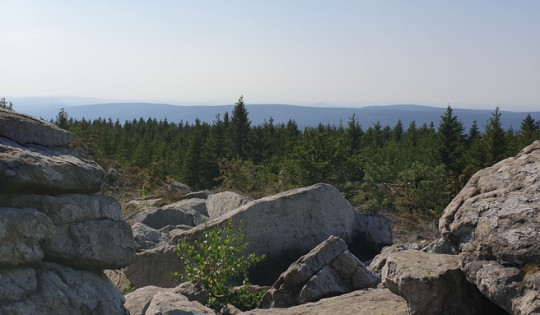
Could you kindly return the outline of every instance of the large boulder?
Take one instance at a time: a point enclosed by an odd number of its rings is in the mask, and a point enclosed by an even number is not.
[[[261,303],[261,308],[280,307],[287,307],[317,301],[322,298],[339,295],[357,290],[376,286],[380,279],[369,271],[365,267],[358,259],[348,251],[347,246],[343,240],[332,235],[307,254],[301,257],[284,272],[265,295]]]
[[[72,141],[72,135],[68,132],[46,121],[40,120],[28,115],[24,115],[8,109],[0,108],[0,137],[5,137],[23,145],[30,144],[36,144],[51,147],[65,147]]]
[[[499,314],[501,310],[484,297],[477,289],[467,281],[458,264],[458,257],[454,255],[435,254],[412,250],[405,250],[392,253],[386,257],[386,263],[381,272],[382,284],[393,292],[405,298],[409,307],[409,314]]]
[[[7,193],[49,193],[53,194],[66,193],[94,193],[100,191],[102,178],[104,174],[104,169],[95,162],[80,158],[74,153],[66,149],[53,149],[35,145],[24,147],[10,140],[0,137],[0,191]]]
[[[214,194],[209,196],[206,201],[206,205],[208,210],[208,216],[211,218],[215,218],[219,217],[240,207],[254,200],[250,197],[246,197],[234,192],[227,191]]]
[[[372,289],[354,291],[354,292],[338,296],[322,299],[317,302],[308,303],[287,308],[257,309],[240,314],[261,315],[265,314],[290,315],[297,315],[312,314],[316,315],[341,314],[359,314],[382,315],[408,315],[408,310],[406,301],[401,297],[384,288]]]
[[[507,311],[516,314],[526,314],[531,310],[540,310],[540,293],[532,284],[531,278],[538,278],[537,271],[540,260],[540,178],[540,140],[523,149],[516,157],[509,158],[476,173],[446,208],[439,222],[439,227],[444,241],[450,243],[460,255],[460,264],[468,279],[476,285],[482,293]]]
[[[125,315],[129,314],[124,307],[124,298],[115,286],[100,272],[78,270],[52,263],[44,263],[38,267],[18,267],[0,270],[1,279],[0,286],[0,314],[7,314],[118,314]]]
[[[186,231],[175,230],[170,233],[172,239],[168,245],[160,246],[137,254],[134,263],[127,268],[126,275],[135,279],[136,286],[155,285],[170,287],[175,285],[170,276],[171,272],[183,272],[175,253],[175,246],[182,238],[202,240],[205,230],[226,225],[229,219],[236,226],[244,226],[243,231],[248,245],[246,253],[266,254],[266,259],[254,267],[250,277],[254,283],[270,285],[296,260],[332,235],[342,238],[348,244],[354,243],[357,249],[362,250],[362,246],[357,246],[373,234],[365,233],[355,226],[358,215],[352,206],[336,188],[326,184],[318,184],[312,186],[293,190],[254,201],[211,221],[206,225],[200,225]],[[366,241],[366,244],[377,244],[381,246],[390,240],[380,240]],[[149,268],[155,263],[161,268]],[[372,251],[369,245],[364,250]],[[357,257],[362,253],[353,252]],[[358,235],[364,238],[354,238]]]

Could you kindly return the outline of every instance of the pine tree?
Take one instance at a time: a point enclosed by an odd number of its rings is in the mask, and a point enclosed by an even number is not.
[[[234,153],[236,156],[242,159],[246,159],[248,155],[248,140],[250,129],[250,125],[251,123],[248,118],[248,113],[244,103],[244,99],[243,96],[240,96],[233,110],[231,122]]]
[[[69,118],[67,113],[64,108],[62,108],[56,117],[56,119],[55,124],[59,127],[66,130],[69,128],[68,121],[69,123]]]
[[[445,114],[441,118],[437,133],[439,140],[439,144],[438,151],[440,160],[445,166],[447,170],[452,172],[455,174],[460,174],[463,169],[463,156],[464,148],[463,127],[462,123],[458,121],[457,116],[453,116],[452,108],[449,105]]]
[[[523,119],[521,123],[521,127],[519,133],[519,143],[521,148],[530,145],[534,140],[540,139],[540,135],[539,124],[534,120],[530,114],[526,114],[528,115]]]
[[[502,127],[501,120],[501,114],[497,106],[494,112],[493,112],[491,117],[485,130],[485,134],[483,138],[483,145],[485,152],[485,156],[486,158],[484,166],[490,166],[503,159],[505,155],[506,149],[506,144],[505,133]]]

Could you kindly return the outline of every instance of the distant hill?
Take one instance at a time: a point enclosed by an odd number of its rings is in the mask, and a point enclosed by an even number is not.
[[[435,107],[416,105],[406,105],[372,106],[359,108],[315,107],[275,104],[246,105],[253,125],[258,125],[268,121],[271,116],[275,123],[285,123],[291,119],[295,120],[299,127],[316,126],[320,123],[325,124],[346,126],[350,118],[355,115],[360,124],[366,129],[379,121],[383,126],[387,125],[394,126],[400,119],[406,129],[413,119],[418,126],[432,122],[437,126],[446,109]],[[212,123],[219,113],[222,117],[225,112],[232,113],[233,105],[211,106],[181,106],[165,104],[139,103],[109,103],[90,105],[64,107],[70,118],[92,120],[100,118],[124,121],[142,118],[155,118],[160,121],[166,118],[169,122],[185,122],[194,123],[197,118],[204,122]],[[484,128],[492,114],[492,110],[452,108],[467,131],[475,119],[478,123],[480,128]],[[518,112],[501,111],[503,127],[507,129],[511,127],[517,131],[520,127],[521,122],[527,113]],[[33,110],[30,114],[50,120],[56,118],[59,108],[50,108],[46,110]],[[540,112],[531,112],[532,117],[540,122]]]

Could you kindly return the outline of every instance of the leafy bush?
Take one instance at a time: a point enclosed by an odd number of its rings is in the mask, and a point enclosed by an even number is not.
[[[262,297],[263,292],[251,292],[248,276],[249,267],[263,260],[265,256],[258,256],[252,253],[247,256],[242,255],[248,244],[244,241],[243,224],[238,227],[233,226],[232,220],[229,220],[225,226],[209,229],[204,233],[202,241],[183,239],[178,245],[176,250],[185,270],[184,274],[173,274],[177,277],[181,277],[183,280],[201,283],[209,293],[208,306],[218,311],[227,304],[232,304],[244,311],[255,308]],[[244,285],[239,289],[235,289],[234,286],[240,284]]]

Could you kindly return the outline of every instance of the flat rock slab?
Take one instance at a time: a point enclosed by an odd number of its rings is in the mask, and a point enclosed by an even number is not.
[[[260,315],[264,314],[295,315],[313,314],[316,315],[356,315],[360,314],[379,315],[407,315],[408,311],[407,302],[401,297],[393,293],[387,289],[382,288],[380,289],[374,289],[360,290],[350,293],[334,297],[323,299],[317,302],[308,303],[287,308],[257,309],[240,314]]]
[[[19,195],[0,195],[0,206],[19,208],[32,208],[44,213],[56,224],[75,223],[90,220],[96,220],[107,219],[115,221],[121,221],[122,213],[119,203],[114,198],[103,195],[90,195],[76,194],[54,195],[56,196],[46,195],[27,194]]]
[[[10,140],[0,137],[0,191],[11,194],[18,193],[48,193],[52,194],[69,193],[93,193],[99,191],[104,173],[103,168],[93,161],[84,160],[76,156],[76,154],[66,149],[53,150],[49,148],[38,146],[32,146],[24,147]]]
[[[63,147],[68,145],[72,141],[72,136],[69,132],[50,123],[33,117],[28,115],[21,114],[11,110],[0,108],[0,137],[4,137],[12,140],[24,145],[27,144],[35,144],[52,147]]]

